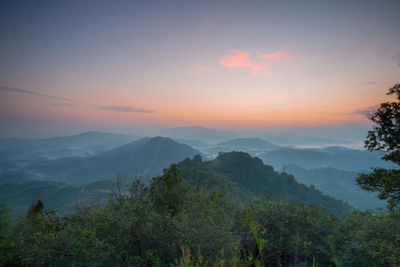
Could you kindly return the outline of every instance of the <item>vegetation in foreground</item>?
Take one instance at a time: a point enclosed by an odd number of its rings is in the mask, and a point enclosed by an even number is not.
[[[72,214],[62,217],[52,210],[45,210],[43,202],[39,200],[18,222],[12,222],[9,210],[3,205],[0,212],[0,263],[5,266],[164,266],[359,266],[400,266],[400,214],[395,212],[390,213],[353,211],[343,218],[336,217],[315,205],[306,206],[292,202],[274,202],[255,197],[249,205],[234,204],[226,200],[225,194],[221,192],[213,192],[201,187],[188,185],[175,165],[171,165],[161,176],[153,178],[147,187],[137,181],[133,183],[129,194],[121,194],[110,200],[106,206],[93,204],[88,207],[78,207]]]

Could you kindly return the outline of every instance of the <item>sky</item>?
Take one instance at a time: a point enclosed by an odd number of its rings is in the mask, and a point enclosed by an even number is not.
[[[148,125],[161,125],[170,127],[197,125],[206,127],[243,129],[277,127],[314,127],[320,125],[353,125],[367,122],[365,112],[382,102],[390,100],[385,94],[388,88],[399,82],[400,66],[400,1],[140,1],[6,1],[0,2],[0,119],[1,137],[13,137],[58,134],[91,129],[120,131]]]

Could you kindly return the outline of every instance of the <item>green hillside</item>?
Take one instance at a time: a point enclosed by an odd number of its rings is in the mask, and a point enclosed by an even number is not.
[[[5,203],[12,209],[14,216],[28,211],[29,207],[40,199],[45,203],[47,209],[56,209],[63,213],[68,213],[73,211],[76,204],[87,205],[95,201],[104,202],[109,200],[112,194],[116,192],[116,182],[109,180],[102,180],[80,187],[46,181],[33,181],[19,184],[10,182],[0,182],[0,203]]]
[[[292,201],[308,204],[318,204],[325,209],[335,215],[341,216],[352,209],[351,206],[339,200],[324,195],[319,191],[305,185],[297,182],[292,175],[275,172],[272,166],[264,165],[260,159],[252,157],[249,154],[241,152],[231,152],[227,153],[220,153],[218,157],[211,161],[204,161],[198,156],[192,159],[187,159],[181,162],[177,166],[182,172],[184,178],[191,184],[196,184],[205,185],[215,190],[224,190],[228,192],[228,197],[234,200],[248,200],[253,196],[266,196],[274,200],[294,200]]]

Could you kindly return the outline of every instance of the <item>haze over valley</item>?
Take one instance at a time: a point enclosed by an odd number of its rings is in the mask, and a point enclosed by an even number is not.
[[[72,185],[84,188],[99,181],[103,183],[97,198],[105,199],[116,190],[116,178],[118,174],[125,177],[125,190],[135,177],[147,183],[151,177],[159,175],[172,163],[178,163],[199,154],[205,160],[213,160],[223,153],[243,152],[262,161],[279,173],[291,174],[296,181],[312,187],[326,195],[343,201],[356,208],[363,209],[385,208],[385,202],[376,199],[376,195],[359,189],[354,180],[359,172],[368,172],[373,167],[392,168],[394,164],[381,160],[383,153],[346,148],[346,141],[342,141],[342,146],[328,146],[335,140],[327,138],[306,139],[292,135],[291,145],[276,144],[260,138],[232,138],[235,134],[230,132],[201,127],[183,127],[168,130],[169,137],[145,137],[137,135],[118,134],[101,132],[87,132],[77,135],[36,139],[0,139],[0,157],[1,161],[0,178],[2,188],[19,187],[13,183],[28,184],[31,188],[43,188],[24,202],[19,196],[16,203],[26,208],[36,199],[47,195],[42,190],[47,182],[51,192],[63,185],[70,190]],[[56,194],[61,204],[53,208],[74,207],[71,203],[86,198],[80,196],[75,199],[70,195]],[[1,200],[12,205],[9,194],[4,193]],[[92,195],[89,200],[95,200],[97,195],[89,190],[87,194]],[[318,148],[302,148],[302,146],[316,147]],[[249,194],[254,194],[253,190],[248,190]],[[11,194],[17,194],[14,189]],[[295,199],[295,195],[288,198]]]

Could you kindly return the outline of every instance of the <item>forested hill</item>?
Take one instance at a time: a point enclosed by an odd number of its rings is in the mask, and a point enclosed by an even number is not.
[[[170,138],[160,137],[144,138],[127,144],[91,157],[83,158],[64,158],[51,161],[47,160],[27,167],[29,171],[40,174],[42,180],[52,180],[61,181],[70,184],[83,184],[98,180],[114,177],[118,173],[125,174],[131,176],[140,175],[150,178],[155,175],[162,173],[162,169],[168,167],[171,163],[178,162],[188,157],[192,157],[200,152],[186,145],[178,143]]]
[[[281,173],[274,171],[273,167],[263,164],[261,160],[243,152],[230,152],[228,153],[220,153],[218,157],[211,161],[202,161],[201,156],[196,156],[192,159],[188,158],[181,162],[177,165],[186,180],[191,184],[197,184],[207,186],[214,190],[225,190],[229,198],[235,201],[245,201],[254,196],[264,196],[276,200],[290,200],[307,204],[318,204],[325,209],[335,215],[342,216],[353,208],[348,204],[344,202],[322,194],[320,191],[297,182],[292,175]]]

